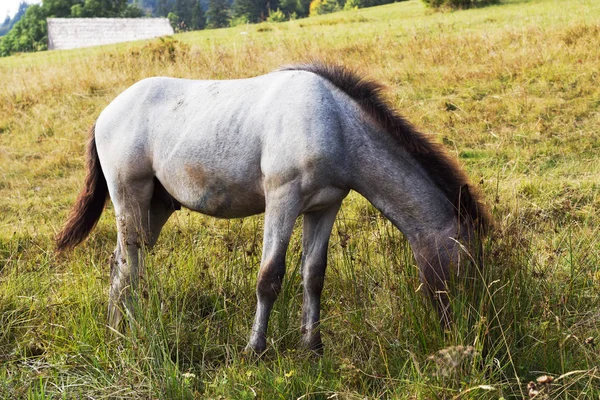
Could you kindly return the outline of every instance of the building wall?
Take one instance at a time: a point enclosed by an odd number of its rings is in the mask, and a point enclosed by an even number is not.
[[[48,30],[48,46],[49,50],[60,49],[71,49],[146,39],[173,34],[173,30],[167,18],[47,18]]]

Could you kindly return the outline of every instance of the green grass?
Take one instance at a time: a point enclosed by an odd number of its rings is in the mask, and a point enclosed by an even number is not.
[[[0,59],[0,364],[0,398],[342,398],[528,398],[527,383],[546,373],[556,379],[535,398],[596,398],[600,397],[600,189],[600,51],[600,3],[587,0],[533,0],[449,13],[434,13],[417,0],[277,24],[263,24],[177,35],[172,40],[131,43],[90,49],[19,55]],[[114,215],[110,206],[87,242],[69,254],[55,255],[52,238],[60,227],[83,182],[86,132],[102,109],[120,92],[143,77],[158,75],[211,79],[249,77],[309,58],[341,62],[387,84],[389,99],[410,122],[439,140],[458,159],[481,190],[497,222],[493,234],[484,241],[484,266],[463,272],[455,279],[452,305],[456,319],[452,332],[442,333],[421,290],[417,268],[406,241],[364,200],[354,193],[346,200],[333,230],[323,304],[324,357],[315,358],[298,349],[301,296],[299,273],[301,245],[299,229],[295,232],[290,247],[285,285],[270,322],[269,351],[262,361],[243,355],[255,307],[254,290],[262,240],[262,217],[225,221],[182,211],[169,221],[155,250],[146,258],[146,275],[134,323],[121,335],[105,327],[108,292],[109,258],[116,242]]]

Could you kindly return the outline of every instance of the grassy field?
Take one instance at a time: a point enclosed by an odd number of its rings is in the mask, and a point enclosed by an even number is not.
[[[528,383],[545,374],[555,377],[551,384],[537,384],[537,399],[600,399],[600,2],[589,0],[508,1],[495,7],[435,14],[415,0],[401,3],[278,24],[263,24],[182,34],[169,39],[80,50],[26,54],[0,59],[0,378],[0,398],[399,398],[403,399],[530,398]],[[333,230],[323,304],[324,357],[317,358],[298,349],[301,298],[299,230],[291,240],[285,284],[270,321],[269,351],[263,360],[243,355],[255,307],[254,287],[260,259],[262,217],[222,221],[182,211],[173,216],[146,262],[147,277],[134,324],[120,336],[105,327],[108,292],[109,259],[117,237],[110,206],[90,238],[72,253],[56,255],[52,242],[83,182],[86,133],[102,109],[119,93],[141,78],[157,75],[209,79],[249,77],[273,70],[283,64],[312,59],[337,61],[387,84],[390,102],[423,132],[430,133],[458,159],[484,194],[497,225],[485,244],[484,264],[455,278],[452,304],[456,321],[451,332],[441,332],[426,298],[420,293],[418,273],[412,254],[401,234],[356,193],[347,198]]]

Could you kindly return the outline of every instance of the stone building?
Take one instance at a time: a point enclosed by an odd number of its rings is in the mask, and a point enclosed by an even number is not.
[[[139,40],[169,35],[174,33],[172,28],[167,18],[47,18],[48,32],[48,50],[78,48]]]

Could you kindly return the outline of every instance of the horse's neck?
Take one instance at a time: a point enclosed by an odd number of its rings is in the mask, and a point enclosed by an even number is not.
[[[380,132],[373,128],[366,128],[357,138],[362,142],[360,146],[353,147],[361,149],[353,154],[353,188],[367,199],[393,223],[413,243],[434,235],[444,235],[454,228],[455,219],[452,205],[441,191],[429,177],[426,170],[418,164],[412,156],[384,132]]]

